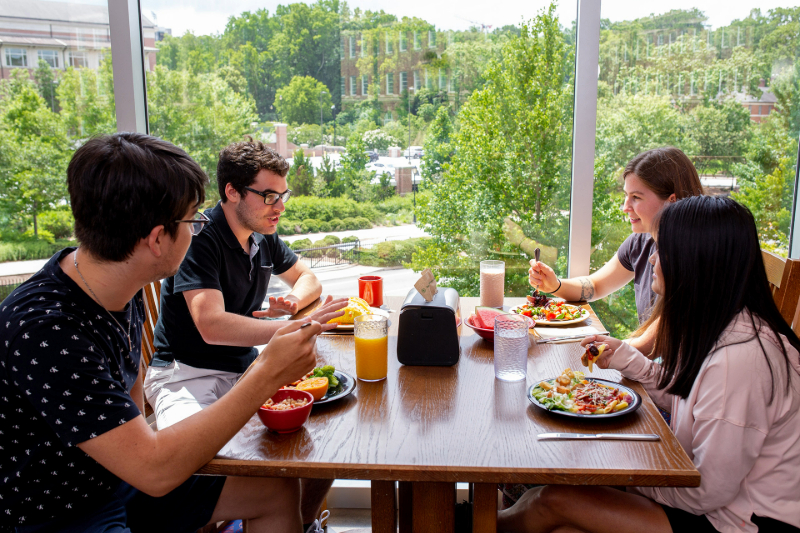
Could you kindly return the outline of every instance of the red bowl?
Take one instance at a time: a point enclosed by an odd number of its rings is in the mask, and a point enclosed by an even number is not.
[[[489,341],[493,342],[494,338],[494,332],[493,328],[482,328],[477,326],[472,323],[471,317],[467,317],[464,321],[464,324],[475,331],[478,336]],[[532,319],[529,317],[525,317],[528,321],[528,329],[532,328],[534,324]],[[517,316],[523,316],[522,314]]]
[[[263,407],[259,408],[258,415],[264,425],[269,429],[278,433],[288,433],[296,431],[300,429],[309,417],[313,403],[313,396],[309,392],[291,389],[281,389],[271,398],[274,403],[278,403],[288,398],[293,399],[307,399],[308,403],[304,406],[286,410],[274,410]]]

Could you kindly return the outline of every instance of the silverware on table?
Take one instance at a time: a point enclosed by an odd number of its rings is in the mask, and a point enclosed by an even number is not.
[[[545,338],[538,336],[535,344],[543,344],[568,340],[582,339],[588,336],[595,335],[607,335],[610,333],[606,331],[596,332],[598,333],[585,334],[587,333],[565,336],[559,337]]]
[[[536,435],[539,440],[625,440],[648,441],[657,441],[661,439],[657,434],[607,434],[609,433],[593,434],[565,433],[544,433]]]

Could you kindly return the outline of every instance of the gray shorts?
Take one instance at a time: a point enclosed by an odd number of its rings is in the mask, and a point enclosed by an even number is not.
[[[159,430],[170,426],[200,411],[213,403],[230,390],[242,374],[215,370],[196,368],[177,361],[174,361],[166,367],[148,367],[144,384],[144,395],[155,412],[157,426]]]

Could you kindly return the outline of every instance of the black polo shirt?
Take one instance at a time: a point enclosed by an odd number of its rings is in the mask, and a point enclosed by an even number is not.
[[[257,356],[256,348],[218,345],[210,345],[203,340],[194,323],[182,292],[199,289],[214,289],[222,292],[226,312],[251,317],[253,312],[260,309],[266,296],[270,275],[284,273],[296,263],[298,258],[276,234],[266,235],[255,233],[250,237],[251,255],[245,252],[227,223],[221,202],[205,213],[211,220],[199,235],[194,237],[178,273],[164,282],[162,286],[159,317],[154,334],[154,342],[157,352],[152,364],[159,365],[176,359],[193,367],[240,373],[244,371]]]
[[[144,308],[141,291],[121,312],[112,313],[123,329],[60,268],[59,260],[74,250],[66,249],[54,255],[40,271],[16,289],[0,306],[0,525],[28,525],[71,516],[84,516],[108,502],[122,481],[76,446],[80,443],[89,440],[141,415],[129,393],[138,376]],[[129,347],[127,332],[129,322],[133,352]]]

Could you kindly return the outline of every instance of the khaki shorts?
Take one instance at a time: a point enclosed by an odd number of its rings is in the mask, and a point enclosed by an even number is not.
[[[144,395],[155,412],[157,428],[163,429],[183,420],[209,406],[230,390],[242,374],[215,370],[196,368],[174,360],[168,367],[148,367],[144,383]]]

